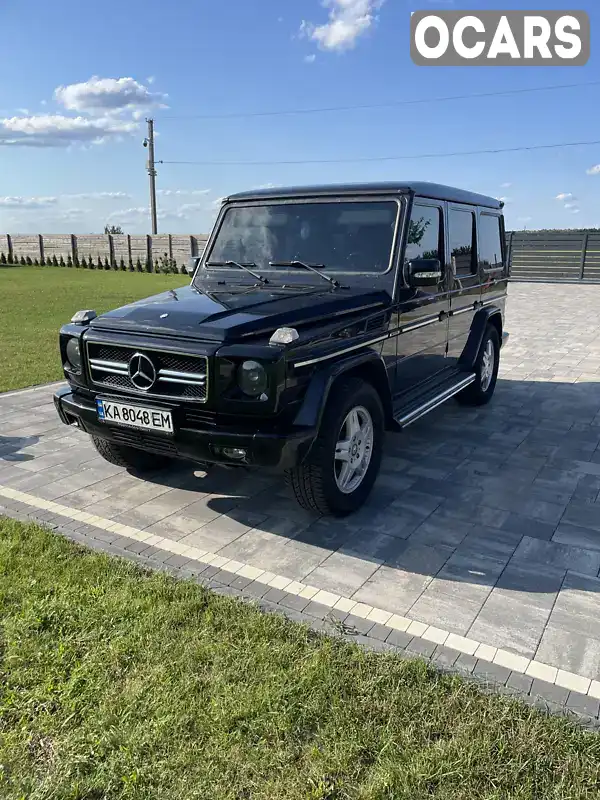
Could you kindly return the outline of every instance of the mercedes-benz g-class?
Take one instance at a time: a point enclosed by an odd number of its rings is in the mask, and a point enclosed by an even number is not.
[[[105,459],[138,472],[156,469],[175,457],[209,464],[283,470],[300,505],[324,514],[344,515],[358,508],[369,494],[379,471],[385,431],[399,431],[452,397],[469,406],[487,403],[494,392],[504,331],[507,264],[502,203],[493,198],[440,185],[419,182],[277,188],[237,194],[225,199],[202,257],[198,258],[190,285],[136,302],[98,316],[92,311],[79,311],[60,331],[60,351],[68,386],[55,393],[56,408],[64,424],[77,423]]]

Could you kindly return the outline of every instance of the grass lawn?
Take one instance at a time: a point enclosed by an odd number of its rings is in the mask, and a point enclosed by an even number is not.
[[[423,663],[366,653],[351,645],[310,635],[305,628],[210,593],[193,584],[145,573],[127,563],[88,553],[35,526],[0,520],[0,796],[5,800],[111,800],[119,798],[174,800],[341,800],[347,798],[567,800],[600,796],[600,737],[582,732],[563,719],[548,718],[503,697],[481,694],[458,678],[439,677]]]
[[[60,379],[63,375],[58,352],[58,332],[62,324],[69,321],[75,311],[84,308],[93,308],[99,313],[158,292],[190,283],[186,275],[162,275],[142,273],[116,272],[50,267],[7,267],[0,270],[0,392]]]

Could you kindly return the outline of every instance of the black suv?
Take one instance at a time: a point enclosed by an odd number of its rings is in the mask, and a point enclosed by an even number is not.
[[[372,184],[279,188],[237,194],[225,199],[203,256],[196,263],[191,285],[133,303],[97,317],[93,311],[81,311],[60,331],[60,350],[68,385],[54,397],[61,420],[85,430],[104,459],[138,472],[155,469],[174,457],[212,464],[283,470],[300,505],[324,514],[344,515],[358,508],[369,494],[381,464],[384,430],[399,431],[452,397],[469,406],[487,403],[495,390],[501,346],[508,335],[503,331],[507,273],[502,203],[493,198],[430,183],[376,183]]]

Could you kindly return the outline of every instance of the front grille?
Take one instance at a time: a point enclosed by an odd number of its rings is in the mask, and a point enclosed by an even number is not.
[[[155,350],[135,349],[130,347],[88,342],[87,349],[91,380],[97,385],[145,396],[169,399],[183,399],[195,402],[206,402],[208,389],[208,361],[206,356],[192,356]],[[141,353],[149,359],[152,364],[155,380],[148,388],[135,385],[130,374],[129,363],[133,356]]]

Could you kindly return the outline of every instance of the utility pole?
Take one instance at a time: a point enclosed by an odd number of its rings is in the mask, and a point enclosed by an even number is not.
[[[150,202],[152,229],[152,234],[157,234],[157,216],[156,193],[156,174],[155,163],[154,140],[154,122],[153,118],[147,118],[148,129],[148,133],[147,137],[144,141],[144,146],[148,148],[147,170],[150,181]]]

